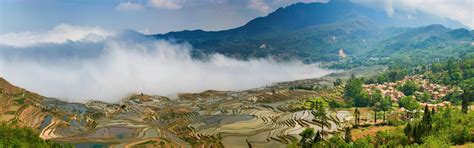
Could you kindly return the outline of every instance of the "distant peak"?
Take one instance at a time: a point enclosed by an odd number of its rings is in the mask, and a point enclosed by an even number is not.
[[[434,24],[426,26],[426,28],[447,28],[443,26],[444,25],[438,24]]]
[[[348,0],[329,0],[329,3],[352,3]]]

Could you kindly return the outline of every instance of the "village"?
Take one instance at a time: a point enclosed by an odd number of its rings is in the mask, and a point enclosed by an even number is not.
[[[446,95],[455,91],[463,91],[459,89],[450,88],[446,86],[430,83],[429,79],[424,79],[424,75],[415,75],[413,76],[407,76],[403,79],[395,82],[390,82],[382,84],[364,84],[363,86],[364,90],[368,92],[369,96],[377,90],[381,92],[383,96],[389,96],[392,102],[398,102],[401,98],[407,96],[399,90],[399,86],[400,87],[408,81],[414,82],[419,88],[418,89],[413,96],[418,100],[422,100],[419,98],[424,94],[422,93],[427,93],[430,98],[427,102],[421,102],[420,105],[423,106],[428,105],[430,108],[439,106],[442,107],[450,104],[450,102],[442,100]]]

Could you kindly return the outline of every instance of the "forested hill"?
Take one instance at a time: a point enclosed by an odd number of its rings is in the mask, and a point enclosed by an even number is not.
[[[266,16],[257,18],[238,28],[220,31],[206,31],[200,30],[172,32],[165,34],[149,35],[153,38],[173,40],[179,42],[187,42],[194,46],[193,52],[195,56],[212,53],[220,53],[232,57],[243,59],[272,56],[280,60],[296,58],[308,62],[318,62],[339,61],[337,66],[342,67],[359,62],[358,57],[369,58],[373,57],[380,58],[394,53],[401,54],[405,52],[416,52],[420,50],[434,48],[442,50],[446,47],[459,46],[464,46],[472,41],[473,32],[465,29],[453,29],[440,25],[432,25],[417,27],[399,27],[404,20],[389,17],[382,11],[340,0],[334,0],[328,3],[297,3],[286,7],[280,8]],[[338,53],[340,49],[344,50],[350,60],[342,60]],[[436,54],[443,55],[443,51],[436,51]]]

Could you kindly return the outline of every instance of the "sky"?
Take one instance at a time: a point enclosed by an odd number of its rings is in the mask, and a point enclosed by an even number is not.
[[[229,29],[243,25],[250,20],[260,16],[264,16],[280,7],[283,7],[298,2],[327,2],[330,0],[40,0],[0,0],[0,34],[16,32],[46,30],[61,24],[68,24],[84,26],[98,26],[116,30],[131,29],[148,34],[163,33],[175,31],[201,29],[206,30],[218,30]],[[379,9],[384,9],[389,16],[402,11],[413,13],[424,12],[458,21],[467,26],[473,29],[473,0],[350,0],[357,3],[361,3],[377,7]]]
[[[263,16],[279,7],[288,5],[295,2],[313,2],[322,0],[273,0],[268,2],[261,0],[43,0],[39,1],[35,0],[2,0],[0,3],[0,34],[15,32],[44,30],[52,28],[60,24],[69,24],[85,26],[100,26],[106,28],[122,30],[123,29],[131,29],[139,31],[143,33],[165,33],[170,31],[191,30],[197,29],[210,30],[217,30],[228,29],[240,26],[252,19],[256,17]]]

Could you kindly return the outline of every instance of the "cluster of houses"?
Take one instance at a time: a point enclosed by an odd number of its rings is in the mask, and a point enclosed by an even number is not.
[[[401,98],[405,96],[404,93],[398,90],[397,87],[402,86],[405,82],[410,81],[412,81],[416,83],[420,88],[420,90],[415,92],[416,96],[420,96],[425,92],[429,93],[431,97],[432,100],[437,100],[445,96],[453,90],[449,88],[449,87],[441,85],[435,84],[430,83],[428,79],[424,79],[422,75],[416,75],[412,76],[408,76],[403,79],[403,80],[381,84],[369,84],[363,85],[364,90],[371,94],[375,92],[375,90],[380,90],[383,95],[386,96],[390,96],[392,101],[397,101]]]

